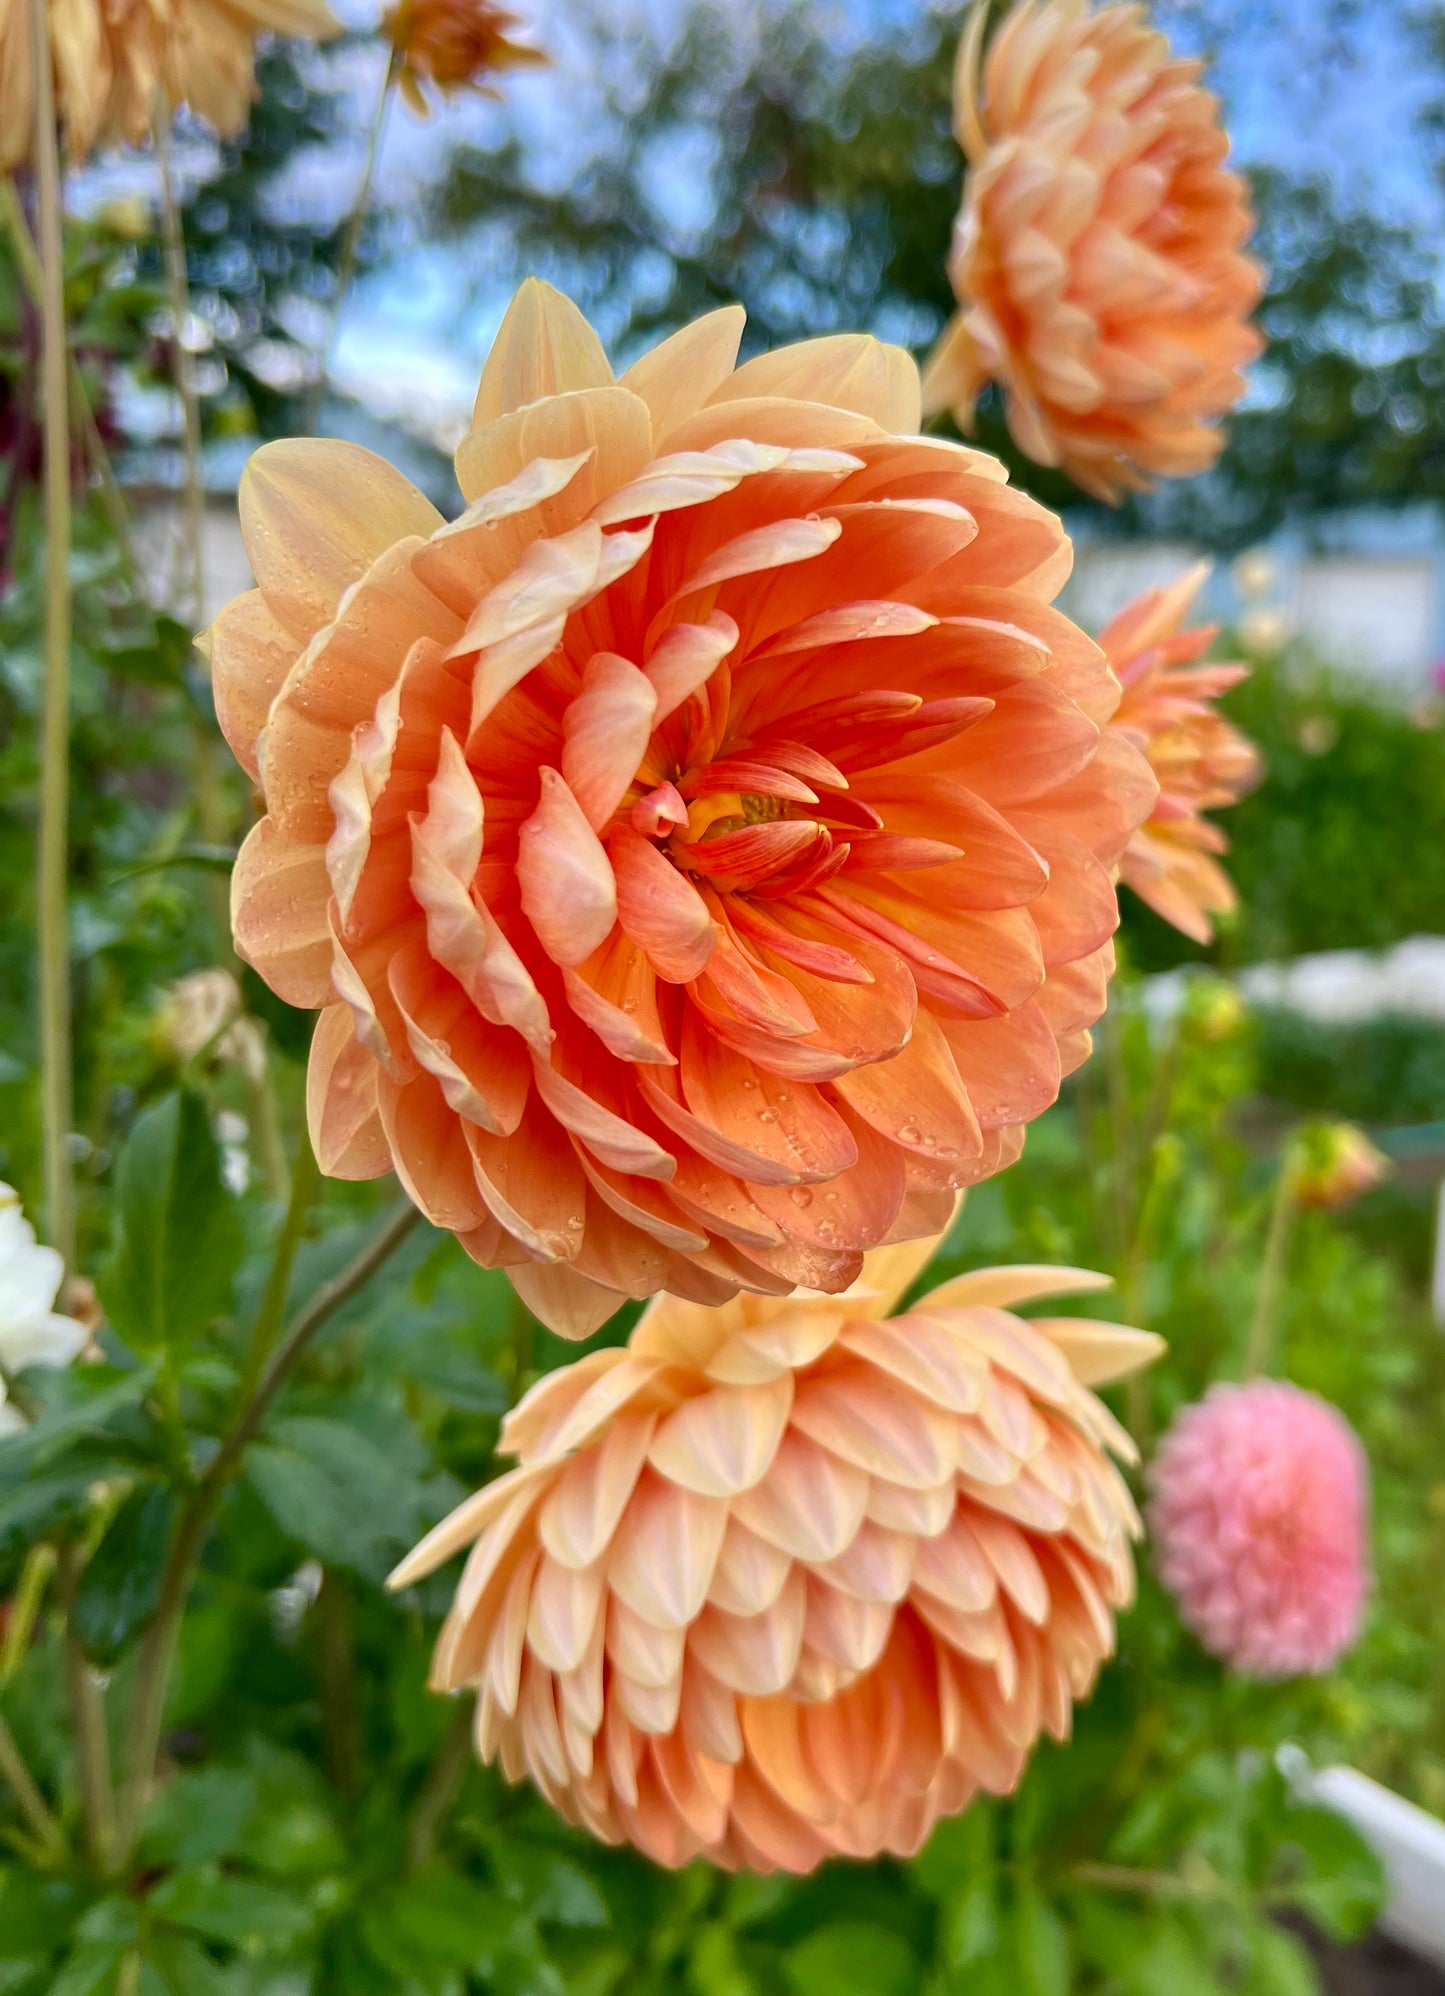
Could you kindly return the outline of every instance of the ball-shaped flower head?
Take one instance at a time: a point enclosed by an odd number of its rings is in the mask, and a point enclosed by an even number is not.
[[[1215,422],[1243,393],[1242,369],[1263,346],[1247,320],[1262,292],[1262,273],[1241,251],[1254,225],[1243,181],[1224,167],[1228,146],[1214,98],[1199,85],[1200,63],[1175,57],[1137,4],[1088,5],[1082,0],[1020,0],[993,36],[978,76],[985,5],[976,4],[959,50],[954,125],[970,165],[948,270],[960,306],[928,364],[924,394],[930,412],[950,408],[966,428],[979,392],[990,378],[1003,387],[1009,424],[1020,449],[1041,464],[1061,467],[1085,489],[1110,502],[1160,476],[1189,477],[1214,463],[1223,442]]]
[[[1202,814],[1237,802],[1261,778],[1261,760],[1252,742],[1216,709],[1220,697],[1249,674],[1243,663],[1197,663],[1217,634],[1214,625],[1186,629],[1183,624],[1209,571],[1200,563],[1167,588],[1147,591],[1116,615],[1100,635],[1100,642],[1124,692],[1114,723],[1142,748],[1159,780],[1160,792],[1149,818],[1131,837],[1120,864],[1120,878],[1165,920],[1201,944],[1213,939],[1213,917],[1233,910],[1237,899],[1233,884],[1215,856],[1228,852],[1228,838]]]
[[[392,1576],[402,1586],[473,1546],[432,1665],[436,1689],[476,1688],[476,1747],[515,1780],[528,1775],[567,1819],[673,1867],[701,1856],[720,1866],[807,1872],[828,1856],[907,1855],[977,1792],[1010,1793],[1042,1731],[1061,1739],[1114,1640],[1114,1612],[1132,1599],[1135,1509],[1105,1448],[1128,1454],[1129,1442],[1084,1382],[1112,1377],[1153,1356],[1159,1340],[1092,1321],[1020,1319],[1011,1305],[1101,1283],[1077,1271],[1030,1267],[984,1270],[942,1286],[895,1320],[885,1317],[932,1247],[875,1250],[858,1289],[840,1297],[744,1298],[714,1310],[660,1298],[624,1349],[602,1350],[540,1381],[506,1422],[502,1444],[519,1465],[462,1505]]]
[[[1301,1206],[1329,1210],[1342,1208],[1385,1181],[1392,1169],[1391,1160],[1375,1146],[1358,1126],[1345,1122],[1322,1120],[1304,1124],[1295,1134],[1284,1164],[1292,1196]]]
[[[187,106],[225,137],[244,128],[255,96],[254,56],[257,38],[267,32],[319,41],[335,35],[340,27],[323,0],[47,0],[54,95],[70,161],[83,160],[96,146],[144,141],[160,103],[171,112]],[[11,171],[31,157],[36,83],[30,11],[24,0],[0,0],[0,171]]]
[[[1262,1678],[1325,1672],[1338,1660],[1356,1634],[1369,1583],[1367,1462],[1356,1435],[1334,1406],[1288,1382],[1260,1378],[1243,1385],[1218,1385],[1176,1419],[1150,1468],[1148,1517],[1159,1571],[1186,1625],[1209,1651],[1241,1673]]]
[[[1117,913],[1110,871],[1156,792],[1145,758],[1109,724],[1119,692],[1100,651],[1049,604],[1071,561],[1063,529],[982,454],[918,437],[918,377],[907,355],[866,338],[827,338],[733,366],[743,315],[725,309],[674,336],[615,381],[595,335],[569,302],[533,280],[517,294],[487,365],[456,469],[468,508],[451,524],[381,459],[338,441],[272,444],[255,454],[240,490],[241,521],[259,587],[220,614],[211,637],[220,723],[268,804],[236,864],[232,907],[238,951],[292,1005],[322,1008],[310,1072],[311,1132],[323,1170],[347,1177],[395,1169],[420,1207],[486,1265],[505,1265],[530,1306],[556,1329],[585,1333],[627,1297],[847,1288],[872,1244],[936,1231],[958,1188],[1010,1163],[1102,1010]]]

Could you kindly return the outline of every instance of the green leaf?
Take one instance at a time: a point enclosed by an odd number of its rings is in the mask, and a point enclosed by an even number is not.
[[[220,1154],[203,1101],[188,1089],[169,1096],[139,1118],[119,1158],[116,1175],[116,1242],[101,1292],[112,1324],[119,1336],[137,1350],[175,1352],[196,1338],[228,1305],[243,1245],[237,1205],[222,1183]]]
[[[315,1924],[316,1915],[308,1902],[274,1884],[221,1873],[213,1864],[175,1872],[154,1890],[149,1904],[169,1923],[204,1940],[234,1947],[251,1956],[293,1947]]]
[[[462,1877],[438,1863],[419,1872],[377,1900],[362,1915],[362,1935],[376,1960],[400,1976],[423,1976],[429,1971],[467,1970],[495,1952],[515,1929],[517,1914],[492,1889]]]
[[[994,1832],[992,1816],[984,1803],[976,1801],[961,1815],[941,1822],[913,1863],[911,1872],[925,1891],[940,1899],[950,1899],[976,1874],[991,1867],[994,1859]]]
[[[275,1421],[248,1453],[246,1475],[280,1527],[324,1563],[348,1568],[377,1583],[423,1532],[426,1513],[426,1485],[387,1450],[348,1422],[311,1416],[296,1416]]]
[[[1327,1808],[1304,1804],[1287,1810],[1282,1822],[1282,1846],[1276,1861],[1286,1875],[1278,1888],[1333,1939],[1348,1942],[1366,1931],[1381,1911],[1385,1896],[1385,1880],[1381,1864],[1369,1846],[1343,1818]]]
[[[538,1922],[570,1928],[602,1928],[608,1925],[609,1911],[599,1891],[580,1866],[559,1852],[505,1836],[490,1840],[487,1852],[504,1894],[514,1902],[525,1905],[530,1918]]]
[[[13,1866],[0,1873],[0,1964],[27,1963],[49,1960],[71,1933],[83,1903],[77,1887],[72,1883]]]
[[[235,1982],[192,1939],[157,1928],[147,1940],[140,1996],[235,1996]]]
[[[257,1805],[260,1792],[259,1776],[251,1769],[214,1766],[182,1773],[164,1787],[147,1814],[141,1853],[147,1866],[160,1867],[191,1864],[231,1855],[238,1846],[243,1830]]]
[[[1244,1985],[1244,1996],[1320,1996],[1321,1985],[1308,1952],[1295,1936],[1267,1922],[1260,1922],[1251,1937],[1249,1977]]]
[[[966,1882],[955,1898],[945,1906],[941,1922],[940,1935],[943,1956],[949,1966],[961,1968],[992,1955],[1000,1944],[1001,1926],[995,1872],[992,1867]]]
[[[156,1608],[175,1506],[172,1493],[162,1485],[148,1483],[132,1491],[121,1506],[84,1571],[71,1622],[88,1654],[103,1667],[113,1663]]]
[[[129,1943],[106,1938],[97,1940],[80,1940],[67,1954],[46,1996],[110,1996],[122,1961],[129,1950]]]
[[[800,1996],[872,1996],[913,1996],[920,1975],[917,1960],[905,1942],[882,1926],[859,1922],[826,1926],[792,1946],[782,1955],[782,1966],[790,1987]]]
[[[31,1372],[26,1384],[34,1383],[43,1405],[38,1419],[26,1430],[0,1439],[0,1489],[9,1491],[55,1461],[75,1442],[102,1434],[115,1422],[135,1412],[154,1381],[154,1367],[144,1366],[124,1370],[108,1365],[80,1365],[49,1372]],[[87,1465],[93,1479],[98,1472],[95,1466]]]
[[[1069,1996],[1072,1980],[1068,1933],[1057,1911],[1036,1886],[1027,1883],[1019,1886],[1011,1922],[1022,1989],[1030,1996]]]
[[[712,1923],[703,1927],[690,1951],[687,1966],[687,1986],[698,1996],[757,1996],[759,1986],[755,1978],[743,1965],[734,1933],[726,1926]]]

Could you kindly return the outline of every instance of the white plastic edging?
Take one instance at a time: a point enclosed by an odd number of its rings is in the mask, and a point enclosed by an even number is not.
[[[1387,1906],[1380,1925],[1390,1936],[1437,1965],[1445,1968],[1445,1823],[1354,1769],[1340,1765],[1311,1774],[1306,1784],[1311,1797],[1344,1817],[1374,1849],[1385,1870],[1388,1886]]]

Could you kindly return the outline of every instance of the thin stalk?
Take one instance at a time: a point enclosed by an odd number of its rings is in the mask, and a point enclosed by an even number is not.
[[[320,1182],[320,1173],[308,1138],[304,1133],[292,1177],[286,1214],[275,1247],[266,1290],[238,1386],[237,1402],[244,1407],[252,1398],[280,1329],[296,1255],[303,1237],[307,1216]]]
[[[323,1573],[316,1605],[321,1647],[321,1700],[327,1767],[331,1782],[342,1796],[352,1796],[357,1789],[360,1769],[355,1643],[355,1604],[345,1580],[329,1567]]]
[[[61,172],[53,93],[46,0],[31,0],[30,11],[36,107],[35,150],[42,291],[46,594],[40,814],[37,874],[37,941],[45,1204],[49,1238],[69,1270],[75,1259],[74,1183],[69,1141],[73,1120],[73,1070],[67,898],[67,856],[71,615],[71,514],[67,331],[65,322]]]
[[[419,1791],[408,1828],[407,1847],[408,1869],[419,1870],[433,1854],[440,1831],[462,1790],[471,1761],[472,1705],[468,1699],[459,1706],[437,1755]]]
[[[65,1617],[64,1656],[86,1847],[97,1868],[105,1870],[115,1831],[115,1806],[108,1731],[103,1690],[71,1624],[82,1564],[74,1548],[67,1548],[60,1561],[60,1595]]]
[[[16,1675],[28,1651],[45,1593],[57,1565],[57,1555],[53,1546],[45,1541],[31,1548],[26,1558],[19,1583],[10,1603],[10,1612],[0,1649],[0,1690],[8,1685]]]
[[[172,319],[175,383],[182,411],[185,470],[182,515],[181,610],[195,629],[204,619],[205,573],[204,567],[205,499],[200,412],[193,357],[185,336],[192,313],[183,220],[172,167],[167,106],[158,101],[152,121],[152,133],[161,185],[167,295]],[[205,844],[225,848],[231,831],[215,753],[213,729],[199,712],[192,721],[192,755],[198,819]],[[207,887],[222,962],[232,964],[228,887],[222,876],[210,876]]]
[[[420,1222],[420,1213],[408,1204],[398,1207],[370,1244],[315,1296],[290,1327],[210,1465],[185,1503],[162,1575],[157,1610],[142,1642],[127,1720],[123,1783],[115,1852],[116,1869],[123,1869],[130,1861],[138,1837],[158,1755],[166,1693],[185,1606],[214,1515],[246,1449],[307,1346],[331,1316],[358,1292]]]
[[[1292,1227],[1297,1205],[1292,1160],[1287,1152],[1281,1163],[1271,1206],[1262,1261],[1245,1351],[1243,1375],[1248,1380],[1269,1370],[1281,1290],[1287,1262]]]
[[[10,1788],[20,1814],[48,1859],[57,1860],[63,1856],[66,1846],[64,1834],[27,1765],[6,1722],[0,1716],[0,1776]]]
[[[315,432],[330,371],[340,323],[354,276],[361,234],[366,219],[389,106],[401,66],[400,50],[392,48],[370,129],[360,185],[345,225],[338,259],[335,296],[316,371],[307,396],[304,428],[308,434]]]

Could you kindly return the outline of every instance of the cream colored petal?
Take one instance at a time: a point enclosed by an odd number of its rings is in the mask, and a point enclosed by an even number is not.
[[[333,953],[328,911],[331,892],[323,845],[295,842],[285,835],[266,817],[253,826],[237,856],[231,881],[231,918],[236,950],[286,1003],[306,1009],[320,1008],[334,996],[331,975]]]
[[[1062,1266],[1021,1264],[1013,1266],[973,1270],[950,1280],[921,1297],[918,1307],[929,1311],[980,1306],[1011,1310],[1015,1305],[1058,1294],[1080,1294],[1111,1288],[1113,1278],[1086,1270]]]
[[[868,335],[843,334],[804,342],[757,357],[741,366],[709,399],[710,408],[735,400],[780,397],[809,401],[867,416],[895,435],[917,433],[922,421],[921,394],[916,364],[903,349],[885,344]]]
[[[562,500],[549,508],[548,527],[553,533],[575,524],[594,505],[640,474],[651,455],[651,434],[646,404],[620,386],[603,386],[553,396],[472,427],[456,451],[455,464],[458,486],[470,503],[516,482],[537,459],[564,460],[580,454],[589,460]]]
[[[324,1175],[347,1180],[367,1179],[383,1175],[391,1166],[391,1155],[377,1107],[377,1062],[357,1040],[354,1018],[348,1005],[328,1005],[319,1018],[310,1051],[307,1075],[307,1117],[311,1146]]]
[[[712,312],[680,330],[641,357],[621,377],[620,384],[646,401],[650,412],[655,450],[665,449],[665,440],[676,425],[701,407],[732,373],[746,318],[743,307],[734,304]]]
[[[474,1543],[483,1531],[519,1500],[532,1500],[555,1474],[554,1465],[544,1463],[513,1469],[469,1497],[435,1528],[400,1562],[387,1578],[387,1588],[395,1591],[411,1585],[434,1571],[464,1547]]]
[[[300,654],[299,641],[277,620],[260,589],[244,592],[221,611],[205,635],[204,650],[210,661],[213,694],[218,723],[234,755],[254,781],[260,779],[257,745],[272,702]]]
[[[1166,1341],[1157,1334],[1092,1320],[1032,1319],[1033,1327],[1047,1337],[1059,1348],[1082,1384],[1092,1387],[1110,1383],[1156,1362],[1167,1349]]]
[[[793,1398],[791,1374],[783,1374],[770,1384],[741,1388],[718,1387],[685,1401],[661,1421],[648,1455],[653,1466],[672,1481],[706,1496],[730,1496],[755,1484],[770,1468],[786,1425]]]
[[[265,444],[251,457],[243,473],[238,498],[241,531],[253,572],[272,612],[289,631],[306,641],[334,615],[342,594],[394,543],[409,536],[427,537],[443,524],[441,515],[403,475],[376,455],[355,445],[332,439],[293,439]]]
[[[550,285],[534,277],[525,280],[509,305],[482,373],[473,413],[473,429],[540,399],[572,391],[611,385],[614,377],[598,337],[578,308]]]
[[[625,1412],[615,1417],[597,1443],[569,1460],[539,1512],[538,1533],[550,1556],[567,1566],[584,1567],[598,1559],[614,1534],[645,1461],[654,1426],[654,1416]]]
[[[942,1244],[952,1226],[951,1220],[950,1226],[939,1233],[920,1240],[886,1244],[870,1250],[864,1257],[863,1272],[857,1285],[857,1307],[853,1314],[862,1317],[879,1318],[888,1316]],[[961,1194],[954,1218],[963,1202]]]

